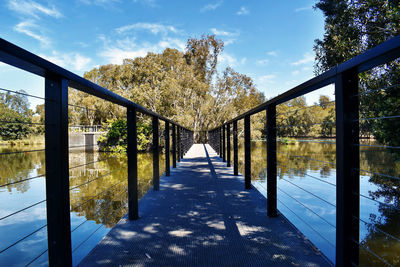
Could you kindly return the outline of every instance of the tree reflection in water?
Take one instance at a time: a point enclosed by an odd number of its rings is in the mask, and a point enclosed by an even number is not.
[[[400,153],[395,149],[360,146],[360,169],[365,171],[360,172],[360,198],[360,242],[369,249],[391,264],[396,266],[400,264],[400,203],[400,181],[392,177],[400,177]],[[310,207],[321,208],[319,203],[313,202],[313,198],[305,192],[286,183],[286,179],[335,204],[335,187],[328,194],[324,194],[330,186],[313,178],[314,177],[332,184],[336,184],[336,145],[326,143],[335,141],[332,139],[325,142],[293,142],[289,144],[278,142],[277,150],[278,172],[278,186],[291,194]],[[266,143],[262,141],[252,141],[251,147],[252,151],[252,180],[266,187]],[[360,266],[384,266],[384,264],[365,250],[360,247]],[[306,236],[312,240],[327,256],[332,255],[331,260],[334,260],[334,252],[330,246],[318,246],[321,242],[315,241],[319,237]],[[244,154],[243,141],[239,146],[239,170],[242,174],[244,170]],[[307,222],[314,226],[317,230],[324,231],[323,227],[319,228],[318,222],[306,212],[302,216],[307,217]],[[335,225],[335,220],[323,213],[323,217]],[[284,213],[291,221],[294,214]],[[284,196],[278,191],[278,196],[285,200]],[[334,231],[331,239],[334,245]],[[367,142],[372,146],[375,142]],[[325,213],[329,213],[329,209],[325,209]],[[233,159],[233,148],[231,151]]]
[[[360,192],[364,197],[360,197],[360,240],[363,245],[393,265],[399,265],[400,245],[400,201],[399,180],[391,178],[400,176],[400,154],[394,149],[360,146],[360,169],[365,170],[360,173]],[[104,225],[108,229],[114,226],[127,211],[127,160],[125,156],[115,157],[107,153],[71,151],[70,156],[71,217],[72,229],[87,221],[84,231],[73,233],[73,239],[75,234],[88,235],[100,225]],[[292,142],[288,144],[278,143],[278,186],[291,194],[307,205],[321,210],[322,217],[335,225],[335,214],[329,214],[329,209],[322,204],[313,200],[307,193],[284,182],[287,180],[299,185],[319,196],[335,203],[335,187],[310,177],[310,175],[335,185],[336,172],[335,165],[336,157],[335,144],[304,142]],[[10,184],[0,188],[0,196],[4,199],[15,199],[19,201],[5,201],[1,209],[1,214],[6,215],[22,208],[33,201],[32,196],[36,196],[38,201],[46,198],[43,184],[44,178],[40,177],[22,182],[18,182],[45,174],[45,155],[44,151],[2,155],[0,162],[0,184]],[[29,229],[42,223],[44,214],[37,216],[38,209],[32,209],[19,216],[9,218],[0,227],[1,233],[10,232],[10,234],[1,238],[2,244],[10,243],[14,236],[21,234],[19,229]],[[264,141],[252,141],[252,181],[266,185],[266,146]],[[139,197],[143,196],[152,185],[152,153],[141,153],[138,155]],[[25,242],[39,241],[43,243],[38,249],[31,247],[31,254],[22,253],[24,247],[8,252],[16,263],[25,263],[32,259],[35,253],[39,254],[47,244],[43,236],[45,230],[40,236],[33,236]],[[360,253],[360,266],[379,266],[380,262],[361,248]],[[312,237],[313,233],[304,228],[306,235],[327,255],[334,255],[331,247],[327,246]],[[0,152],[10,152],[43,149],[43,147],[28,147],[2,147]],[[89,240],[87,246],[79,249],[82,258],[108,230],[100,233],[98,239]],[[239,153],[239,171],[243,174],[244,151],[242,138],[240,138]],[[320,231],[326,231],[314,217],[307,217],[307,211],[302,213],[310,224]],[[278,191],[278,197],[288,205],[299,206],[286,197]],[[296,224],[296,219],[281,206],[281,212]],[[165,170],[164,154],[160,154],[160,174]],[[331,235],[334,243],[334,230],[325,235]],[[233,162],[233,144],[230,158]],[[46,262],[45,253],[40,262]],[[31,221],[36,217],[37,223]],[[45,209],[41,208],[40,211],[45,213]],[[303,230],[301,225],[295,225]],[[42,181],[39,186],[35,183]]]
[[[71,150],[69,155],[70,167],[70,186],[71,224],[73,248],[78,247],[79,243],[87,237],[100,226],[104,226],[102,230],[86,241],[85,245],[74,252],[74,264],[78,263],[97,243],[127,212],[127,158],[123,155],[117,157],[108,153],[88,152],[77,150]],[[0,199],[4,200],[0,212],[0,217],[5,216],[28,206],[37,201],[45,199],[45,156],[44,147],[28,146],[4,146],[0,148],[0,153],[33,150],[40,150],[42,151],[0,155],[0,185],[7,185],[0,188]],[[0,237],[1,249],[12,243],[42,225],[46,223],[46,216],[45,203],[26,210],[19,214],[10,217],[0,223],[0,232],[5,233]],[[0,254],[0,265],[6,264],[26,264],[40,254],[47,248],[46,233],[46,227],[39,232],[31,236],[5,253]],[[152,153],[138,153],[138,183],[139,197],[143,196],[152,185]],[[165,170],[165,155],[160,152],[160,176]],[[48,262],[46,252],[33,263],[39,264]],[[31,243],[29,253],[26,253],[25,246]]]

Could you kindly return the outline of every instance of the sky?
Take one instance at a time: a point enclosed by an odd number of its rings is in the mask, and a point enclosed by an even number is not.
[[[252,78],[260,91],[264,93],[267,99],[276,96],[313,77],[314,56],[313,47],[315,39],[324,37],[324,19],[321,11],[313,9],[316,1],[310,0],[247,0],[92,0],[3,0],[0,4],[0,37],[67,69],[81,76],[87,71],[104,64],[121,64],[124,58],[144,57],[148,52],[161,52],[168,47],[175,48],[184,51],[187,39],[193,37],[199,38],[204,34],[214,34],[225,43],[225,48],[219,59],[219,72],[228,66]],[[22,89],[32,94],[42,96],[44,83],[43,79],[0,63],[0,87],[15,90]],[[317,101],[319,94],[333,94],[330,88],[307,97],[307,102],[311,104]],[[42,103],[38,100],[30,99],[31,106]]]

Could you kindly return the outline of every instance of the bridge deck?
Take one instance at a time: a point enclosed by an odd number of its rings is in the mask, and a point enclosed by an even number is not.
[[[244,190],[243,176],[235,177],[231,168],[225,167],[210,146],[197,144],[190,149],[185,158],[176,169],[172,169],[170,177],[163,177],[158,193],[151,190],[139,201],[140,219],[136,221],[129,221],[124,217],[79,265],[82,266],[105,265],[118,266],[124,265],[143,266],[268,266],[273,264],[280,266],[327,266],[331,265],[319,252],[312,248],[302,235],[281,215],[277,218],[268,218],[266,214],[266,199],[256,190]]]

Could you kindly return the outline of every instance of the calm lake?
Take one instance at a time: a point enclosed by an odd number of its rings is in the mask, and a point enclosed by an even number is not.
[[[333,262],[335,255],[335,206],[336,198],[335,145],[326,140],[320,143],[304,141],[287,144],[278,143],[278,209]],[[27,146],[15,147],[1,146],[0,153],[33,150],[40,151],[0,155],[0,185],[9,184],[0,188],[0,219],[0,249],[0,266],[37,265],[47,265],[47,238],[45,192],[45,154],[42,147]],[[70,155],[70,178],[71,220],[73,259],[74,266],[84,257],[119,220],[127,211],[126,157],[116,157],[108,153],[90,152],[71,150]],[[369,147],[360,146],[361,169],[360,182],[360,218],[353,218],[360,221],[360,241],[364,247],[380,256],[391,264],[396,265],[400,263],[400,200],[399,181],[391,177],[400,177],[400,154],[385,148]],[[262,193],[266,194],[266,149],[265,142],[255,140],[252,144],[252,175],[253,183]],[[152,186],[152,153],[143,153],[138,156],[139,191],[141,196]],[[360,247],[360,266],[379,266],[380,262]],[[239,146],[239,171],[243,174],[243,145]],[[160,154],[160,173],[164,172],[164,154]],[[17,245],[7,249],[11,245],[18,241]],[[35,231],[32,235],[25,237]]]

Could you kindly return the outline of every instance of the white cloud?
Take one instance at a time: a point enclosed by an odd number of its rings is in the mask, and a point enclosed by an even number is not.
[[[276,75],[272,74],[268,75],[266,75],[259,77],[258,81],[261,83],[268,84],[274,83],[275,81]]]
[[[91,61],[92,60],[88,57],[87,57],[75,52],[67,53],[61,53],[54,51],[52,51],[51,55],[39,55],[42,57],[55,64],[67,69],[71,69],[77,71],[82,71],[87,70]]]
[[[314,56],[309,52],[308,52],[304,54],[302,59],[299,60],[295,62],[292,62],[291,65],[294,66],[310,63],[314,61]]]
[[[215,28],[211,28],[210,31],[214,34],[216,35],[228,37],[236,36],[239,34],[236,32],[230,32],[222,30],[219,30]]]
[[[267,55],[275,57],[277,57],[277,55],[278,55],[276,51],[271,51],[267,52]]]
[[[24,1],[24,0],[20,1],[14,0],[9,0],[8,5],[9,9],[10,9],[18,13],[23,15],[27,15],[38,19],[40,15],[46,15],[52,17],[58,18],[62,17],[62,15],[54,6],[48,7],[47,7],[36,2],[31,0]]]
[[[43,31],[34,21],[28,20],[27,21],[23,21],[14,26],[14,30],[20,33],[22,33],[39,41],[42,45],[46,47],[49,46],[50,42],[49,38],[48,38],[44,35]]]
[[[160,33],[161,34],[167,35],[169,33],[174,33],[176,34],[182,32],[173,26],[168,25],[164,25],[156,23],[143,23],[139,22],[141,23],[137,23],[120,27],[116,29],[116,32],[121,34],[129,31],[136,30],[145,30],[151,32],[151,33],[156,35]]]
[[[248,9],[244,6],[242,6],[236,14],[239,15],[248,15],[250,13]]]
[[[208,4],[203,7],[202,7],[200,11],[203,12],[204,12],[217,9],[219,7],[222,5],[223,1],[219,1],[213,4]]]
[[[39,25],[38,23],[44,15],[46,17],[58,18],[62,17],[61,12],[57,10],[55,6],[45,5],[39,3],[32,0],[8,0],[8,8],[12,11],[16,13],[20,18],[20,22],[13,27],[14,31],[24,34],[39,41],[43,46],[48,47],[50,44],[50,39],[44,34],[45,30],[45,27]]]
[[[312,10],[313,6],[306,6],[298,8],[297,8],[293,11],[295,12],[299,12],[303,11]]]
[[[263,60],[258,60],[257,63],[259,65],[267,65],[269,63],[269,59],[261,59]]]
[[[294,70],[296,71],[292,71],[292,75],[297,75],[301,72],[298,70]]]
[[[238,60],[234,57],[226,53],[222,53],[224,54],[221,54],[219,60],[221,64],[223,64],[233,67],[237,65],[238,64]]]
[[[128,58],[145,57],[149,52],[158,53],[162,52],[165,48],[175,48],[182,51],[185,49],[186,43],[180,39],[172,38],[163,38],[159,41],[155,43],[144,42],[142,43],[138,43],[135,38],[130,38],[128,37],[124,39],[114,41],[107,39],[104,35],[99,37],[104,43],[104,47],[99,53],[100,56],[106,59],[108,63],[117,64],[122,64],[123,60]]]

